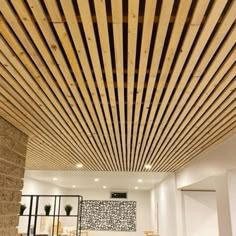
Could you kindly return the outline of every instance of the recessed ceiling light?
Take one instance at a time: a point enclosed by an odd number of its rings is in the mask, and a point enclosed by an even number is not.
[[[72,188],[76,188],[76,185],[72,185]]]
[[[142,179],[138,179],[138,182],[141,183],[144,181]]]
[[[95,178],[94,181],[97,182],[100,180],[97,178]]]
[[[59,179],[55,177],[54,176],[53,181],[57,181]]]
[[[83,164],[81,163],[79,163],[75,166],[78,168],[82,168],[83,166]]]
[[[103,189],[106,189],[107,187],[108,186],[103,186]]]
[[[146,164],[145,167],[147,169],[151,169],[153,167],[149,164]]]
[[[135,185],[134,189],[137,190],[140,188],[136,186]]]

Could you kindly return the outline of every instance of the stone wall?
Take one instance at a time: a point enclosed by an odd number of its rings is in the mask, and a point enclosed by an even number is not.
[[[27,136],[20,131],[16,128],[0,117],[0,236],[13,236],[17,235],[16,227],[18,224],[18,220],[19,204],[21,196],[21,190],[23,186],[23,180],[26,154]]]

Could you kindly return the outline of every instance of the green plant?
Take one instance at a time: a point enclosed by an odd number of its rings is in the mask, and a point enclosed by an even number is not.
[[[44,209],[47,217],[50,213],[51,207],[51,206],[52,205],[48,204],[44,206]]]
[[[68,215],[69,217],[71,210],[72,212],[73,207],[72,206],[68,204],[69,205],[65,205],[64,209],[65,209],[67,217]]]
[[[26,208],[27,208],[25,204],[20,204],[20,215],[23,215]]]

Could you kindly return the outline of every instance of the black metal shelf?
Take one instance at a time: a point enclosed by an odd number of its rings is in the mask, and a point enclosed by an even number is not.
[[[62,217],[77,217],[77,215],[68,215],[70,216],[64,215],[43,215],[40,214],[36,215],[31,215],[33,218],[34,216],[47,217],[59,217],[57,216]],[[28,217],[30,216],[30,215],[24,214],[26,215],[20,215],[18,216],[25,217],[23,216]]]
[[[59,230],[59,224],[57,223],[56,232],[54,232],[56,218],[58,223],[60,218],[69,217],[78,219],[76,221],[76,236],[80,236],[81,234],[81,225],[82,205],[83,197],[79,195],[22,195],[23,198],[29,198],[30,202],[29,207],[29,214],[18,215],[21,217],[28,217],[27,236],[28,236],[32,235],[31,228],[31,224],[34,219],[33,235],[36,235],[37,222],[37,218],[40,217],[51,217],[53,218],[52,231],[52,235],[54,236],[54,235],[58,236]],[[66,215],[60,214],[61,210],[61,202],[62,198],[77,198],[77,210],[77,215]],[[53,198],[54,200],[53,214],[48,215],[44,214],[38,214],[39,203],[40,199],[46,197]],[[33,210],[34,207],[34,212]]]

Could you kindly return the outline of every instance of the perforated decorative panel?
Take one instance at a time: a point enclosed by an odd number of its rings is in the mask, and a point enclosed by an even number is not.
[[[132,232],[136,231],[136,201],[104,201],[92,200],[88,200],[83,202],[82,225],[82,229],[86,230],[109,231],[127,231]]]

